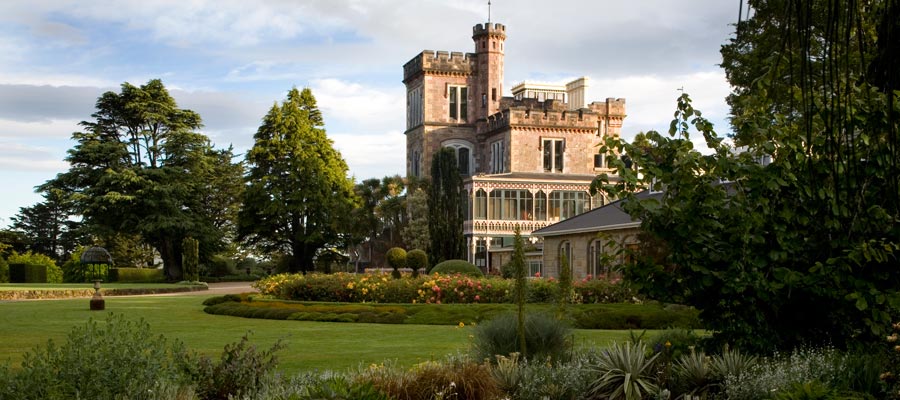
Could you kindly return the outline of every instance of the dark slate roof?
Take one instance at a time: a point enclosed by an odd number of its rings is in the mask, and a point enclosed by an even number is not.
[[[584,232],[599,231],[624,227],[623,225],[630,224],[638,225],[640,221],[633,220],[621,207],[623,200],[618,200],[611,203],[535,231],[531,234],[537,236],[556,236],[560,235]],[[642,191],[635,196],[639,199],[651,197],[661,198],[661,192],[654,192]]]

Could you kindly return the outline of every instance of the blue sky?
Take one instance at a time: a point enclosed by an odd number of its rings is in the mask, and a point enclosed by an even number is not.
[[[19,209],[42,200],[32,189],[68,168],[64,160],[78,122],[89,119],[98,96],[126,82],[139,85],[160,77],[180,106],[200,112],[205,124],[203,131],[221,148],[232,144],[239,153],[247,149],[264,113],[292,87],[311,87],[324,114],[327,131],[357,180],[404,173],[405,98],[401,66],[424,49],[472,52],[471,27],[487,20],[487,1],[365,0],[261,0],[147,0],[129,1],[7,0],[0,3],[0,183],[0,227],[6,226]],[[622,132],[626,138],[650,129],[666,130],[681,86],[721,132],[728,132],[725,98],[730,89],[720,68],[719,46],[727,41],[738,16],[735,2],[716,0],[557,1],[492,0],[491,18],[507,26],[504,88],[526,80],[559,84],[583,75],[592,78],[587,99],[626,98],[628,113]]]

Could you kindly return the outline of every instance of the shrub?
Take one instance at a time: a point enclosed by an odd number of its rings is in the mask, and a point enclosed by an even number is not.
[[[47,283],[47,267],[44,265],[38,265],[14,263],[9,265],[9,280],[13,283]]]
[[[169,342],[165,337],[148,335],[150,327],[144,320],[130,321],[119,315],[111,314],[104,323],[99,323],[91,317],[85,325],[76,327],[68,334],[64,343],[59,347],[51,341],[25,354],[20,370],[14,372],[7,386],[7,391],[15,394],[15,399],[67,399],[88,397],[101,400],[122,398],[151,400],[160,398],[157,392],[161,384],[166,383],[177,387],[187,383],[185,373],[194,359],[179,342]]]
[[[182,241],[182,253],[183,279],[187,281],[199,281],[199,241],[190,237],[185,237]]]
[[[230,258],[219,255],[217,255],[205,263],[205,275],[214,277],[218,277],[235,274],[236,269],[234,260]]]
[[[392,274],[393,279],[400,279],[401,275],[399,269],[406,267],[406,260],[407,254],[405,250],[401,248],[397,247],[393,247],[387,251],[385,257],[388,265],[393,269]]]
[[[110,282],[131,283],[148,283],[163,282],[166,280],[162,269],[150,268],[110,268],[108,278]]]
[[[29,251],[21,254],[13,251],[6,261],[10,264],[21,264],[42,265],[46,267],[46,283],[63,283],[63,275],[62,271],[51,258],[45,255]]]
[[[590,392],[592,396],[613,399],[640,399],[652,395],[658,391],[652,375],[654,362],[657,356],[646,358],[647,351],[646,346],[641,343],[631,343],[621,344],[615,343],[610,347],[604,350],[598,355],[596,363],[593,367],[594,377],[590,385]]]
[[[519,400],[544,400],[549,399],[570,400],[587,398],[591,376],[589,365],[591,354],[585,354],[574,357],[568,361],[552,363],[524,361],[520,366],[521,381],[514,393],[510,393],[510,397]]]
[[[269,350],[258,351],[254,345],[250,344],[248,336],[244,335],[239,342],[226,345],[218,363],[214,363],[209,357],[202,357],[199,361],[194,379],[197,385],[196,391],[200,399],[224,399],[255,394],[265,376],[273,372],[277,364],[276,352],[284,347],[279,339]]]
[[[575,297],[583,303],[589,304],[596,303],[616,303],[632,301],[637,295],[636,291],[629,287],[625,282],[621,281],[614,282],[606,279],[583,279],[574,284]]]
[[[9,282],[9,267],[7,262],[1,255],[0,258],[0,283],[4,283]]]
[[[548,315],[540,313],[527,314],[525,321],[525,339],[527,354],[522,355],[522,359],[536,359],[541,360],[548,359],[559,360],[568,358],[571,345],[572,330],[564,323]],[[505,356],[518,352],[517,316],[513,314],[503,314],[479,325],[475,328],[473,349],[477,359],[493,359],[497,355]]]
[[[417,249],[409,251],[406,255],[406,266],[412,270],[413,277],[417,277],[419,274],[419,270],[427,268],[428,263],[427,254],[423,250]]]
[[[474,265],[464,260],[446,260],[436,265],[431,269],[430,273],[435,274],[451,275],[457,273],[471,276],[482,277],[484,276],[483,272]]]
[[[436,362],[430,361],[419,364],[409,370],[388,366],[374,365],[360,372],[358,381],[370,382],[378,389],[393,399],[408,400],[455,399],[462,400],[493,400],[499,398],[500,391],[491,376],[489,365],[475,362],[464,357],[448,357],[448,359]]]
[[[552,303],[559,298],[560,287],[554,279],[538,279],[529,279],[526,284],[527,288],[526,292],[527,296],[527,302],[532,303]]]
[[[818,381],[827,385],[832,385],[842,375],[844,357],[832,348],[808,349],[797,349],[788,355],[776,355],[770,359],[763,360],[737,374],[730,374],[725,377],[725,392],[729,400],[737,400],[767,398],[774,393],[791,390],[792,386],[813,381]]]
[[[673,386],[675,397],[682,396],[685,398],[691,396],[703,398],[707,398],[710,393],[715,390],[716,386],[719,381],[713,368],[710,359],[702,352],[691,352],[678,358],[675,362],[672,369]]]

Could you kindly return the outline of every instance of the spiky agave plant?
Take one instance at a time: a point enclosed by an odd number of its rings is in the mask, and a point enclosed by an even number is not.
[[[600,398],[614,400],[638,400],[650,397],[658,391],[653,374],[653,366],[658,354],[648,358],[646,346],[642,343],[630,343],[622,344],[614,343],[611,347],[600,353],[597,358],[596,363],[592,368],[597,374],[597,378],[590,385],[591,398]]]

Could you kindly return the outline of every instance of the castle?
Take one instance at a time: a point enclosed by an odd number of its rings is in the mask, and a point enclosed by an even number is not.
[[[510,96],[503,96],[504,50],[506,27],[498,23],[475,24],[472,34],[476,52],[468,53],[425,50],[403,65],[403,81],[407,90],[406,162],[408,176],[428,176],[433,153],[444,147],[455,149],[467,196],[464,229],[469,260],[486,271],[497,270],[510,256],[514,229],[518,224],[524,237],[534,243],[538,240],[531,232],[608,203],[602,195],[590,196],[589,185],[598,173],[613,173],[597,146],[605,135],[619,135],[625,113],[625,99],[615,98],[584,104],[588,78],[579,78],[565,85],[553,85],[524,82],[513,87]],[[541,272],[541,254],[533,253],[528,257],[532,273]]]

